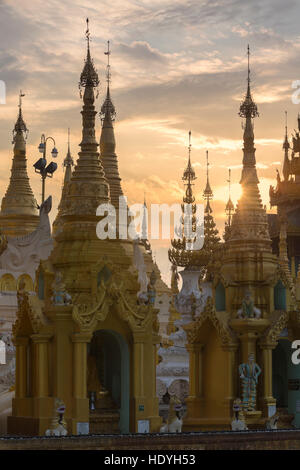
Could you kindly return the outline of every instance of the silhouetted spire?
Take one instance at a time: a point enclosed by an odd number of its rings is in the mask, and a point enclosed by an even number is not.
[[[287,181],[288,181],[290,173],[290,166],[289,153],[290,145],[288,140],[287,129],[287,111],[285,111],[285,138],[283,144],[284,155],[283,172],[284,180]]]
[[[102,122],[102,127],[100,141],[100,156],[106,178],[109,184],[110,192],[110,198],[112,203],[117,210],[119,207],[119,197],[123,196],[123,193],[121,185],[121,179],[119,175],[117,154],[115,152],[116,145],[113,124],[116,115],[115,108],[111,100],[109,87],[111,79],[110,63],[109,60],[111,52],[108,40],[108,45],[107,50],[104,54],[108,56],[107,71],[106,75],[107,77],[107,91],[106,98],[101,109],[100,115]]]

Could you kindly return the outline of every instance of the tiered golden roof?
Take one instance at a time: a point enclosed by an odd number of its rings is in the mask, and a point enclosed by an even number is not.
[[[20,92],[19,101],[19,111],[17,120],[13,132],[14,153],[13,158],[9,185],[2,200],[0,216],[0,225],[3,233],[12,236],[21,236],[31,232],[37,227],[39,219],[38,210],[38,206],[31,188],[27,172],[26,147],[26,141],[28,130],[23,118],[22,111],[22,97],[25,95]]]
[[[239,115],[245,119],[244,132],[243,138],[244,142],[243,151],[243,165],[240,183],[242,187],[242,195],[238,202],[232,221],[230,235],[227,241],[232,245],[232,248],[240,249],[240,244],[246,241],[249,247],[253,246],[256,250],[260,245],[260,249],[271,250],[271,242],[268,230],[268,225],[266,212],[263,207],[258,186],[259,181],[257,177],[253,126],[252,119],[259,116],[257,107],[252,98],[250,87],[249,46],[248,47],[248,66],[247,89],[246,96],[240,107]]]
[[[105,100],[101,108],[100,114],[102,122],[102,128],[100,140],[100,157],[105,174],[106,179],[109,185],[109,189],[111,202],[117,210],[119,207],[119,197],[123,196],[123,193],[121,185],[121,180],[118,168],[118,159],[115,150],[116,146],[113,123],[115,119],[116,113],[115,108],[112,102],[110,94],[110,82],[111,78],[109,58],[111,53],[108,41],[108,50],[104,53],[108,56],[107,73],[106,72],[107,80],[107,91]]]

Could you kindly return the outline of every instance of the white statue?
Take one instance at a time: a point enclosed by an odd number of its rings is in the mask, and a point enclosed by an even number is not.
[[[182,431],[182,423],[183,425],[182,416],[182,409],[183,409],[181,401],[175,396],[171,396],[169,403],[169,409],[167,423],[164,423],[160,429],[161,434],[162,433],[181,433]]]
[[[233,404],[234,418],[231,423],[231,427],[232,431],[243,431],[248,430],[248,428],[244,419],[244,417],[240,399],[236,399]]]
[[[29,274],[33,280],[40,260],[47,259],[52,251],[53,243],[51,236],[51,230],[49,218],[49,213],[52,206],[52,198],[50,195],[42,204],[40,208],[40,219],[36,230],[26,235],[17,237],[7,237],[7,246],[6,248],[0,257],[0,270],[5,270],[5,272],[16,272]]]

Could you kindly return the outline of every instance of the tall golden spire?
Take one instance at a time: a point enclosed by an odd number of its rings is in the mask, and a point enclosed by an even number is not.
[[[208,212],[212,212],[212,210],[210,206],[210,202],[209,201],[213,198],[213,194],[209,181],[209,166],[208,155],[208,151],[206,151],[206,160],[207,172],[206,170],[207,176],[206,185],[205,189],[203,193],[203,197],[206,201],[206,207],[205,211]]]
[[[72,174],[72,166],[74,166],[74,162],[70,151],[70,128],[68,128],[68,149],[67,154],[64,160],[63,164],[65,171],[64,182],[64,186],[65,188],[66,184],[70,182]]]
[[[218,235],[218,231],[216,227],[212,213],[212,209],[210,203],[213,198],[213,192],[209,180],[209,168],[208,151],[206,151],[206,165],[207,169],[206,171],[207,177],[206,182],[206,186],[203,193],[203,197],[206,201],[206,204],[204,212],[204,249],[208,251],[211,254],[217,247],[220,241],[220,239]]]
[[[189,136],[188,157],[188,163],[183,175],[182,179],[185,183],[186,188],[185,197],[183,198],[183,202],[186,203],[190,204],[194,203],[195,199],[195,198],[192,191],[193,181],[197,179],[195,172],[191,164],[191,150],[192,146],[191,141],[191,131],[189,131]]]
[[[234,205],[231,199],[231,169],[229,169],[228,172],[229,174],[227,182],[228,182],[228,187],[229,197],[225,208],[225,212],[228,218],[227,220],[227,224],[230,228],[232,217],[232,215],[234,211]]]
[[[285,138],[283,144],[284,155],[283,172],[284,180],[287,181],[288,181],[290,173],[290,166],[289,153],[290,145],[288,140],[287,129],[287,111],[285,111]]]
[[[6,193],[2,200],[0,216],[0,225],[4,234],[14,236],[20,236],[32,232],[37,226],[39,218],[38,213],[37,204],[30,186],[27,170],[26,149],[26,141],[28,130],[23,118],[22,111],[22,99],[25,95],[20,90],[19,99],[19,108],[18,117],[14,127],[13,134],[14,153],[13,157],[10,180]]]
[[[106,73],[107,85],[107,89],[106,98],[101,108],[100,114],[102,123],[102,127],[100,141],[100,156],[106,178],[109,184],[111,202],[117,210],[119,207],[119,197],[123,195],[121,184],[121,179],[119,175],[118,164],[118,160],[115,151],[116,144],[115,140],[113,122],[115,119],[116,113],[115,108],[111,100],[110,91],[111,74],[110,67],[110,57],[111,53],[109,40],[107,46],[107,51],[103,54],[107,55],[107,69]]]
[[[58,226],[62,224],[61,216],[63,212],[68,188],[68,184],[70,183],[72,175],[72,168],[75,164],[71,155],[70,146],[70,128],[68,128],[68,148],[66,156],[63,163],[64,169],[65,170],[64,175],[64,180],[62,188],[61,198],[58,206],[58,210],[57,215],[53,223],[53,233],[56,234]]]
[[[238,202],[235,214],[233,215],[229,240],[228,241],[237,244],[243,240],[247,240],[249,247],[253,245],[257,248],[259,244],[263,244],[266,249],[271,250],[271,244],[268,227],[266,212],[263,207],[258,186],[259,181],[257,176],[254,141],[254,136],[252,120],[259,115],[256,105],[252,98],[250,87],[250,68],[249,61],[250,55],[249,44],[247,51],[248,59],[247,88],[245,98],[240,107],[239,115],[245,119],[243,141],[244,139],[243,152],[243,165],[240,183],[242,187],[242,195]]]
[[[86,32],[87,48],[87,54],[81,75],[79,84],[80,92],[84,88],[83,98],[82,119],[82,140],[80,144],[81,150],[69,184],[66,196],[66,201],[62,212],[62,216],[79,215],[89,218],[96,215],[96,210],[100,203],[109,201],[109,192],[107,183],[97,149],[98,145],[95,136],[95,120],[96,112],[94,104],[95,97],[94,90],[98,89],[99,79],[92,60],[90,52],[90,40],[89,23],[87,18],[87,28]]]

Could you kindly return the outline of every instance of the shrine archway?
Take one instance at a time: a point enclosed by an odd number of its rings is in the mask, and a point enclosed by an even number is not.
[[[120,433],[129,433],[129,411],[130,389],[130,376],[129,353],[128,346],[122,335],[114,330],[98,330],[94,333],[89,349],[89,354],[93,354],[96,358],[98,377],[101,384],[109,393],[112,400],[119,410],[120,416],[119,427]]]

